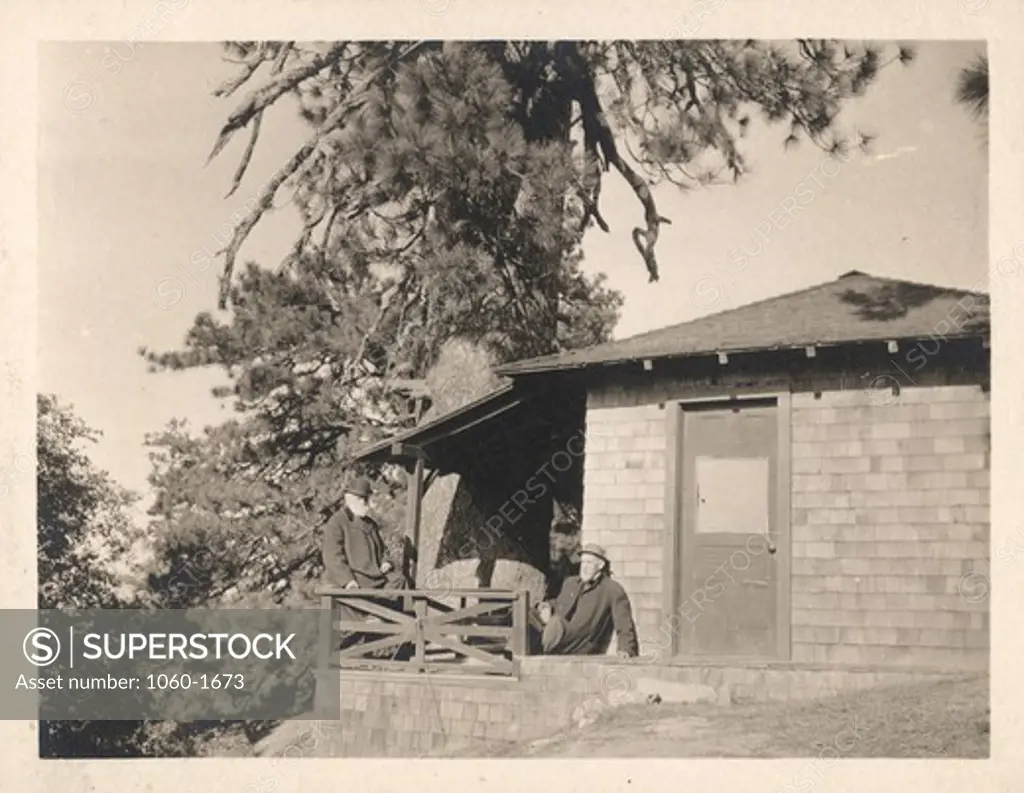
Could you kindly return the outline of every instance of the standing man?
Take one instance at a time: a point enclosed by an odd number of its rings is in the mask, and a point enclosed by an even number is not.
[[[403,589],[406,582],[391,560],[377,522],[369,516],[369,499],[372,489],[368,479],[360,476],[349,484],[344,494],[344,506],[324,524],[322,555],[327,583],[350,590],[363,589]],[[342,649],[381,637],[369,628],[365,631],[343,632],[341,639]],[[338,610],[345,621],[380,622],[378,617],[368,618],[365,613],[343,602],[338,604]],[[400,609],[402,600],[374,599],[378,604]],[[403,648],[399,647],[384,653],[386,657],[397,658]]]
[[[405,582],[390,558],[378,524],[369,515],[369,500],[372,490],[368,479],[360,477],[349,483],[344,495],[344,506],[328,520],[324,527],[322,556],[328,583],[348,589],[361,588],[404,588]]]
[[[566,579],[553,606],[547,602],[540,603],[539,616],[544,625],[541,641],[544,654],[573,655],[601,655],[607,652],[613,633],[617,636],[617,650],[620,657],[636,657],[639,652],[637,634],[628,597],[622,587],[611,578],[609,559],[603,548],[594,544],[587,544],[580,553],[580,574]]]

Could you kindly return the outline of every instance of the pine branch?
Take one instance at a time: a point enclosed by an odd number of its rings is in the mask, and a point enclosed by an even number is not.
[[[582,72],[578,84],[579,100],[585,119],[584,126],[590,125],[606,162],[615,167],[634,191],[644,208],[646,229],[633,228],[632,238],[647,267],[650,282],[658,281],[659,275],[655,252],[660,223],[671,224],[670,220],[660,215],[649,186],[623,159],[618,150],[614,135],[597,94],[593,77],[586,65],[577,54],[577,63]]]
[[[285,42],[281,45],[274,62],[271,71],[272,74],[279,74],[282,70],[289,54],[291,53],[294,47],[294,42]]]
[[[362,97],[340,102],[314,134],[285,165],[267,183],[261,192],[256,206],[236,228],[230,242],[224,251],[225,263],[220,286],[219,309],[226,310],[235,262],[239,249],[267,210],[272,206],[274,197],[282,184],[298,170],[315,151],[324,137],[342,124],[347,117],[362,105]],[[244,117],[247,123],[252,114],[241,110],[234,113],[221,134],[224,143],[237,126],[237,121]],[[368,83],[395,64],[392,60],[365,79]],[[426,42],[416,42],[397,57],[403,59]],[[255,93],[266,98],[270,93],[266,90],[279,84],[275,83]],[[334,47],[329,51],[337,56],[333,60],[339,59],[343,47]],[[294,70],[283,78],[285,84],[300,70]],[[221,149],[224,144],[218,141],[211,158]],[[259,104],[260,111],[269,104],[271,100]],[[253,99],[245,107],[253,107]],[[274,98],[281,94],[278,90]]]
[[[226,145],[235,132],[245,127],[254,117],[284,94],[293,89],[307,79],[340,60],[349,44],[344,43],[333,46],[327,53],[314,57],[310,63],[297,67],[253,92],[247,100],[233,112],[219,134],[207,161],[212,161]]]
[[[232,179],[232,186],[224,197],[227,198],[234,194],[238,188],[251,160],[259,135],[262,118],[262,110],[254,116],[249,141],[243,153],[239,164]]]
[[[584,144],[585,160],[581,198],[584,204],[584,214],[579,228],[584,231],[592,217],[604,233],[608,233],[610,229],[600,212],[599,203],[602,180],[602,170],[608,165],[601,161],[599,150],[599,132],[596,128],[596,123],[592,114],[584,112],[581,114],[584,136]]]
[[[233,78],[227,81],[213,91],[213,96],[224,98],[231,96],[239,88],[248,81],[257,70],[265,61],[261,53],[260,56],[249,61],[240,63],[244,67],[239,74]]]

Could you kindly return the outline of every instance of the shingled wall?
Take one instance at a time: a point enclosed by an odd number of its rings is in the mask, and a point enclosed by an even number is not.
[[[989,396],[974,376],[934,365],[897,394],[871,386],[896,382],[895,377],[864,379],[863,372],[747,377],[726,374],[701,379],[645,373],[591,388],[588,397],[582,540],[606,546],[617,576],[631,597],[642,641],[648,646],[664,633],[667,619],[664,592],[668,571],[663,547],[668,524],[667,473],[674,442],[667,414],[676,400],[776,391],[793,392],[788,407],[791,424],[791,658],[793,662],[955,668],[986,668],[988,659],[989,621],[987,590],[989,563]]]

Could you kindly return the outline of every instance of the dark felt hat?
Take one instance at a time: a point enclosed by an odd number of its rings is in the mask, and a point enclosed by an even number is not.
[[[368,499],[372,493],[372,489],[369,480],[365,477],[355,477],[346,487],[344,492],[353,494],[363,498]]]

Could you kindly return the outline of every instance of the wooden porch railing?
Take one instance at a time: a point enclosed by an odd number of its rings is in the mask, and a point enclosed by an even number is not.
[[[504,675],[518,675],[519,657],[528,654],[529,593],[482,589],[453,590],[442,593],[424,590],[380,589],[319,588],[322,615],[320,657],[320,669],[383,669],[412,672],[482,673]]]

